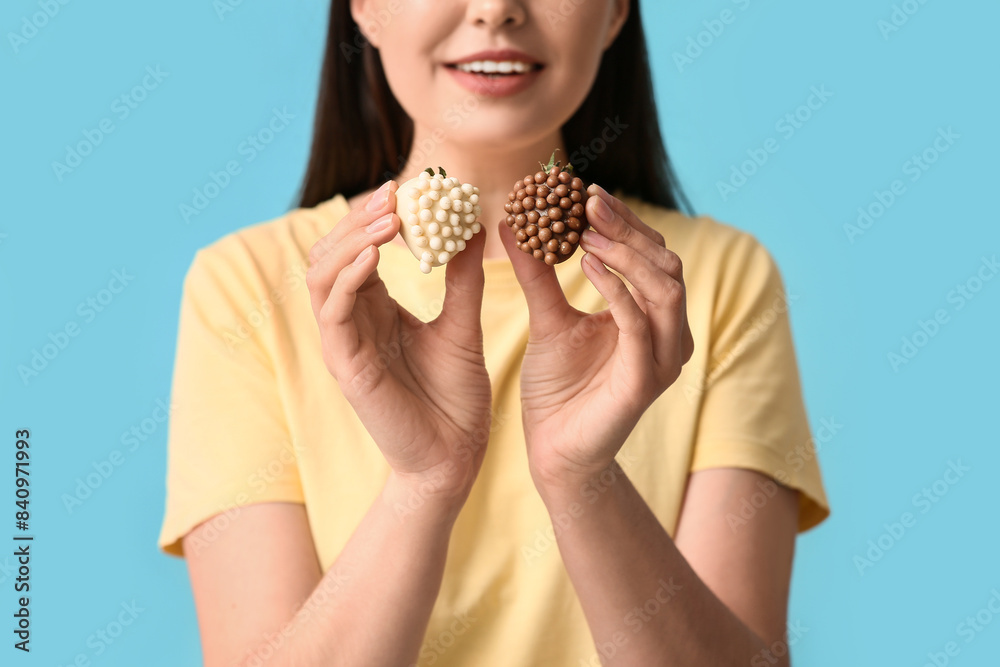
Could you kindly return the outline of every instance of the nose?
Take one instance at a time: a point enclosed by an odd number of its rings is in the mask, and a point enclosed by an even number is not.
[[[513,27],[521,25],[525,22],[526,14],[523,2],[518,0],[470,0],[468,3],[467,20],[478,27],[485,27],[491,29],[502,27]]]

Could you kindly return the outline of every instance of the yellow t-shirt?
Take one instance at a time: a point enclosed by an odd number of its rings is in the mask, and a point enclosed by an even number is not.
[[[230,234],[198,251],[184,280],[169,424],[166,510],[158,545],[168,554],[183,556],[181,537],[210,516],[219,529],[245,504],[269,501],[304,502],[321,567],[328,569],[381,489],[390,469],[325,367],[305,279],[309,248],[349,211],[347,201],[340,195],[314,208],[300,209]],[[659,231],[684,261],[688,314],[696,351],[678,379],[646,412],[617,458],[667,532],[674,533],[688,472],[713,467],[756,469],[801,492],[799,530],[811,528],[830,514],[803,401],[787,311],[788,303],[779,271],[768,252],[753,236],[705,217],[692,218],[626,197],[625,202],[648,224]],[[483,322],[486,364],[492,381],[495,426],[479,476],[454,527],[442,586],[431,617],[419,666],[596,665],[594,643],[554,541],[551,522],[529,476],[519,406],[519,367],[527,337],[527,308],[508,259],[487,259]],[[379,271],[392,297],[425,322],[439,314],[444,290],[444,268],[425,276],[405,246],[383,245]],[[607,305],[583,273],[578,256],[555,267],[571,305],[590,313]]]

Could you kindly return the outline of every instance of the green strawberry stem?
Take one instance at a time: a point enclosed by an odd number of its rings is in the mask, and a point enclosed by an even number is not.
[[[560,168],[561,161],[556,161],[555,156],[559,149],[557,147],[553,152],[547,165],[540,162],[539,163],[545,173],[548,173],[553,167]],[[573,173],[573,166],[568,163],[565,167],[561,167],[561,171],[569,173]]]

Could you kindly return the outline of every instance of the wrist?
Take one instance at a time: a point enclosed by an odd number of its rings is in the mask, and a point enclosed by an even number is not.
[[[395,515],[402,520],[415,515],[436,517],[451,522],[456,519],[470,492],[474,476],[457,474],[457,470],[449,470],[445,467],[420,473],[403,473],[391,471],[384,485],[382,494],[384,501],[390,505]]]
[[[568,507],[574,503],[593,505],[606,495],[607,491],[618,485],[620,481],[626,478],[626,474],[620,463],[615,458],[605,464],[586,467],[582,466],[549,466],[529,465],[529,469],[536,488],[543,502],[551,510]]]

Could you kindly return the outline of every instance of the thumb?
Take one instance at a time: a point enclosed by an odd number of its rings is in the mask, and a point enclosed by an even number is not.
[[[465,250],[457,253],[445,266],[445,295],[441,313],[437,319],[441,326],[454,327],[456,331],[474,334],[481,341],[481,312],[485,279],[483,264],[486,232],[483,230],[468,241]]]
[[[555,330],[562,326],[566,315],[571,309],[556,275],[554,268],[536,259],[530,254],[518,249],[511,229],[506,226],[505,222],[501,221],[498,226],[498,232],[511,262],[517,279],[525,296],[529,311],[529,327],[532,332],[543,334]]]

